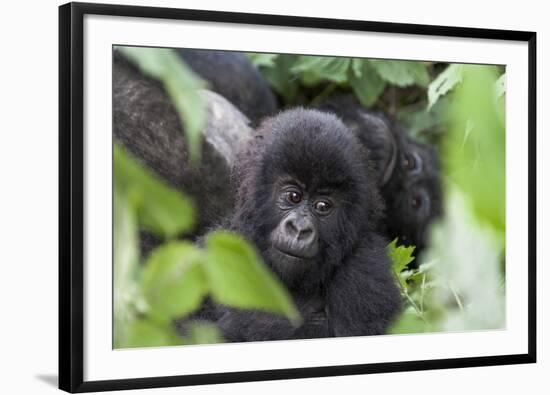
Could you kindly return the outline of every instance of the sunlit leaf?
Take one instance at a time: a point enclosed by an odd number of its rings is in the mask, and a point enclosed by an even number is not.
[[[437,102],[439,98],[445,95],[457,84],[462,81],[462,75],[463,65],[459,64],[451,64],[432,81],[428,87],[428,110]]]
[[[302,74],[302,79],[306,85],[312,85],[324,81],[331,81],[339,83],[347,81],[347,74],[351,60],[348,58],[339,58],[324,56],[300,56],[294,65],[292,66],[291,71],[296,74]]]
[[[389,257],[391,261],[393,270],[397,273],[400,273],[410,263],[415,259],[413,255],[416,246],[397,246],[397,237],[387,246],[386,250]]]
[[[429,75],[423,62],[392,60],[371,60],[370,63],[381,77],[386,81],[401,87],[409,86],[415,84],[424,87],[428,86],[429,82]]]
[[[138,65],[142,72],[162,82],[165,89],[171,98],[174,106],[178,112],[188,143],[191,161],[197,161],[200,157],[200,147],[202,130],[206,122],[206,109],[198,90],[207,86],[177,55],[173,50],[161,48],[133,47],[117,47],[124,55]]]
[[[276,58],[280,55],[277,54],[259,53],[247,53],[247,56],[254,65],[258,67],[274,67]]]
[[[172,346],[182,344],[182,340],[177,333],[174,328],[170,323],[159,323],[146,319],[140,319],[129,324],[126,337],[121,347],[129,348],[130,347],[149,347]]]
[[[206,240],[207,256],[205,263],[206,272],[212,296],[216,302],[236,307],[248,309],[259,309],[286,315],[290,320],[297,322],[299,316],[290,296],[274,275],[263,263],[260,257],[246,241],[237,235],[223,231],[218,231],[210,234]]]
[[[113,306],[115,323],[114,324],[114,343],[116,347],[121,344],[125,336],[125,330],[127,323],[135,318],[136,310],[134,304],[138,296],[138,290],[136,284],[136,279],[139,256],[137,236],[138,236],[137,221],[133,207],[129,198],[115,187],[114,196],[114,209],[113,268]]]
[[[452,180],[469,198],[477,216],[481,219],[489,222],[504,234],[505,224],[505,134],[504,127],[501,121],[496,103],[494,85],[497,78],[497,71],[496,67],[469,65],[464,65],[463,70],[463,83],[457,87],[455,94],[455,101],[452,113],[453,126],[448,137],[444,142],[442,158]],[[466,140],[464,133],[467,124],[471,128]]]
[[[132,197],[138,211],[140,221],[144,227],[161,237],[173,237],[183,232],[191,229],[195,221],[193,203],[177,191],[168,186],[135,161],[132,157],[115,143],[114,148],[113,165],[115,182],[123,192]]]
[[[429,247],[425,254],[428,261],[437,259],[437,263],[433,267],[433,272],[437,277],[437,285],[434,289],[434,296],[431,308],[438,307],[443,310],[441,320],[441,330],[491,329],[500,328],[504,325],[505,311],[504,295],[500,288],[501,275],[500,269],[503,244],[494,228],[480,222],[476,217],[464,193],[455,187],[450,187],[447,195],[445,215],[432,229]]]
[[[506,90],[506,74],[504,73],[496,80],[495,85],[495,94],[497,98],[499,98],[505,94]]]
[[[221,332],[218,327],[214,324],[205,322],[190,322],[186,327],[186,334],[183,340],[184,344],[209,344],[222,343],[224,340]]]
[[[413,309],[409,309],[400,316],[391,326],[388,330],[388,334],[398,334],[421,333],[433,331],[433,328],[417,314]]]
[[[167,320],[182,317],[198,309],[207,293],[207,285],[201,264],[203,253],[191,243],[178,241],[165,244],[153,251],[146,263],[143,272],[141,286],[152,315]]]

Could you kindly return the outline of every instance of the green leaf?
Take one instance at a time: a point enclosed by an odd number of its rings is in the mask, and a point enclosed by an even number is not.
[[[114,235],[113,240],[114,244],[113,253],[113,290],[114,330],[113,334],[115,347],[119,347],[125,337],[126,325],[134,319],[137,312],[135,303],[138,298],[138,290],[135,282],[137,273],[139,257],[138,244],[138,232],[137,221],[134,208],[131,203],[131,199],[120,191],[115,186],[114,197]]]
[[[342,83],[347,81],[348,70],[351,61],[347,58],[339,58],[324,56],[300,56],[294,65],[292,66],[291,71],[296,74],[302,74],[302,79],[306,85],[314,85],[320,82],[327,81],[332,81],[338,83]]]
[[[428,110],[437,102],[439,98],[447,94],[454,86],[462,81],[463,65],[459,64],[451,64],[433,80],[430,84],[428,88]]]
[[[393,269],[398,273],[405,269],[409,263],[410,263],[415,259],[413,255],[416,246],[397,246],[397,237],[387,247],[387,252],[388,256],[391,260]]]
[[[506,139],[504,126],[501,121],[495,93],[495,85],[498,75],[497,67],[474,65],[463,65],[463,83],[457,87],[454,97],[454,105],[451,112],[452,116],[452,125],[449,135],[444,141],[442,158],[450,179],[468,196],[478,218],[489,223],[504,236],[505,226]],[[468,130],[467,139],[464,130]]]
[[[356,96],[363,106],[369,107],[375,103],[380,95],[384,90],[386,85],[385,81],[381,78],[368,61],[361,59],[353,59],[352,62],[351,72],[349,74],[349,82]]]
[[[146,263],[144,268],[141,286],[147,302],[150,308],[150,315],[168,321],[175,318],[183,317],[199,308],[208,291],[206,281],[201,264],[203,253],[195,246],[188,242],[179,241],[167,243],[153,251]]]
[[[193,203],[177,191],[171,188],[151,174],[148,170],[140,165],[127,153],[115,143],[114,148],[113,165],[115,183],[120,190],[132,198],[139,214],[139,218],[145,228],[162,237],[170,238],[191,229],[195,222]]]
[[[211,344],[220,343],[224,342],[221,332],[216,325],[204,322],[191,322],[186,326],[187,334],[183,340],[185,344]]]
[[[370,64],[374,67],[380,76],[386,81],[401,87],[409,86],[415,84],[425,88],[429,83],[429,75],[425,66],[422,62],[412,61],[388,60],[369,60]]]
[[[153,78],[160,80],[171,99],[178,113],[187,137],[191,161],[196,162],[200,157],[200,149],[202,130],[206,123],[206,109],[198,90],[203,88],[207,85],[183,62],[173,50],[160,48],[132,47],[117,47],[126,57],[135,62],[142,72]]]
[[[207,256],[205,263],[205,270],[210,286],[210,290],[214,300],[219,303],[245,309],[259,309],[286,315],[292,322],[298,322],[299,315],[292,301],[291,297],[272,272],[265,266],[260,257],[250,245],[241,236],[224,231],[217,231],[210,234],[206,240]]]
[[[298,57],[297,55],[285,54],[280,54],[275,60],[275,67],[263,68],[261,70],[264,76],[276,92],[281,95],[287,104],[292,104],[294,101],[298,92],[298,79],[289,70],[296,61]]]
[[[257,53],[248,53],[246,54],[250,61],[257,67],[274,67],[275,65],[275,61],[279,54]]]
[[[147,319],[140,319],[142,320],[133,321],[128,327],[127,335],[121,347],[129,348],[130,347],[151,347],[168,346],[181,345],[183,342],[181,338],[177,333],[171,323],[160,323]]]
[[[499,77],[495,83],[495,94],[497,98],[501,97],[505,94],[506,90],[506,74],[504,73]]]
[[[391,326],[388,330],[388,334],[398,334],[419,333],[430,332],[434,329],[421,318],[415,311],[411,309],[402,314]]]

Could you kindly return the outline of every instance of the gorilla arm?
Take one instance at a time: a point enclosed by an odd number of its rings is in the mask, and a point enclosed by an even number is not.
[[[244,310],[225,307],[220,307],[220,318],[217,323],[225,339],[231,342],[258,341],[292,339],[322,338],[330,336],[329,332],[328,323],[324,309],[324,302],[319,298],[313,298],[302,304],[296,303],[303,321],[299,326],[295,326],[284,316],[261,311]]]
[[[331,336],[353,336],[376,335],[385,333],[392,320],[400,309],[401,299],[390,270],[390,264],[384,250],[385,242],[378,236],[372,235],[366,239],[353,255],[336,270],[334,277],[327,292],[327,302],[328,318],[331,330]]]

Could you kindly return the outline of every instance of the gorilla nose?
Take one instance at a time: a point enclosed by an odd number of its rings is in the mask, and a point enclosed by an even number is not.
[[[288,218],[285,224],[286,231],[291,237],[295,238],[299,241],[304,242],[312,242],[315,237],[312,224],[308,221],[303,218]]]

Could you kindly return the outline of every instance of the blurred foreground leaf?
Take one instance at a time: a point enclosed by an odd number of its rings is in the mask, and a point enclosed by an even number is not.
[[[496,67],[472,65],[463,65],[463,83],[456,88],[455,95],[455,101],[452,113],[452,126],[449,136],[444,142],[442,157],[451,179],[468,197],[477,217],[482,220],[490,223],[500,232],[503,240],[505,229],[505,177],[506,173],[505,160],[505,133],[504,126],[501,120],[495,94],[495,83],[498,76]]]
[[[139,219],[145,228],[164,238],[171,238],[183,232],[191,229],[195,222],[193,203],[177,191],[171,188],[154,176],[147,170],[139,164],[126,152],[115,143],[114,148],[113,166],[115,182],[123,193],[131,197],[138,212]]]
[[[140,300],[139,295],[139,290],[136,284],[136,279],[138,268],[139,254],[137,240],[138,236],[137,221],[130,198],[115,187],[114,194],[114,235],[113,240],[114,244],[113,255],[113,293],[114,337],[113,342],[116,347],[120,345],[126,335],[125,330],[127,324],[133,320],[138,312],[139,308],[136,304]]]
[[[198,90],[206,87],[206,83],[199,78],[178,56],[172,49],[139,47],[122,47],[116,47],[140,68],[142,72],[160,81],[169,95],[179,115],[188,142],[190,158],[195,163],[200,157],[200,149],[202,130],[206,122],[206,109]]]
[[[150,314],[168,322],[172,319],[184,316],[198,309],[208,291],[205,277],[201,267],[202,253],[197,247],[188,242],[169,242],[154,250],[147,261],[144,268],[141,285],[145,297],[150,309]]]
[[[224,341],[221,332],[218,327],[214,324],[209,323],[205,322],[190,322],[186,329],[187,333],[183,340],[184,344],[211,344],[220,343]]]
[[[299,315],[289,294],[273,274],[264,265],[259,256],[249,244],[238,235],[223,231],[218,231],[210,234],[206,240],[207,257],[204,267],[210,286],[211,294],[216,302],[239,308],[264,310],[285,315],[293,322],[299,321]]]
[[[428,110],[439,100],[439,98],[445,95],[457,84],[462,81],[462,73],[463,65],[459,64],[450,64],[447,68],[436,77],[430,84],[428,88]]]
[[[121,347],[155,347],[181,345],[183,341],[174,328],[170,323],[160,323],[147,319],[139,319],[129,324],[127,330],[127,334]]]
[[[255,66],[260,67],[274,67],[275,65],[275,61],[279,54],[259,53],[247,53],[247,55],[250,60]]]
[[[440,308],[442,316],[438,324],[440,330],[498,329],[504,325],[505,311],[505,301],[504,294],[500,286],[502,279],[500,271],[503,247],[496,230],[488,224],[478,221],[469,203],[459,189],[453,187],[449,189],[446,205],[445,216],[433,229],[429,248],[424,255],[427,260],[436,260],[437,264],[432,267],[437,279],[437,286],[433,290],[432,308]]]

